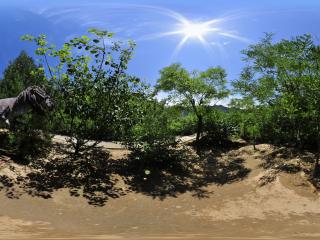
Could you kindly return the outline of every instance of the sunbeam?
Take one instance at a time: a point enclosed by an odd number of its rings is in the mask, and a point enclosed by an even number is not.
[[[186,36],[183,38],[182,39],[177,46],[174,51],[171,58],[175,58],[178,54],[185,43],[188,39],[190,37]]]
[[[149,40],[154,39],[176,35],[182,35],[181,39],[174,51],[173,56],[177,56],[180,51],[186,43],[190,40],[198,40],[204,47],[207,50],[215,46],[219,46],[220,49],[224,46],[217,41],[215,45],[211,39],[210,44],[208,40],[213,35],[217,36],[221,36],[225,38],[229,38],[248,43],[251,41],[244,37],[237,34],[233,31],[224,30],[221,25],[224,22],[229,21],[235,18],[235,16],[228,16],[221,18],[217,18],[206,21],[192,21],[188,19],[182,15],[171,10],[169,12],[165,12],[164,9],[160,9],[167,15],[177,20],[176,29],[172,31],[164,32],[155,34],[147,35],[138,40]]]
[[[206,50],[207,50],[214,45],[208,43],[207,39],[213,34],[223,36],[223,37],[235,39],[246,43],[251,42],[246,38],[238,35],[233,32],[224,30],[218,24],[224,21],[227,21],[227,19],[213,19],[208,21],[198,22],[193,22],[184,18],[184,21],[178,24],[178,30],[159,34],[158,37],[162,37],[170,35],[182,35],[183,37],[177,46],[175,50],[175,55],[177,55],[184,45],[189,39],[196,39],[204,46]]]

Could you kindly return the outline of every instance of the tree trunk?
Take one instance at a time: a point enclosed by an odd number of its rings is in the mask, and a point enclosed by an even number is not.
[[[199,142],[203,129],[203,117],[199,111],[198,110],[195,104],[195,100],[194,99],[190,99],[190,103],[194,111],[194,112],[198,119],[197,125],[196,142],[196,148],[197,154],[200,154],[200,142]],[[199,105],[199,107],[202,103],[202,100],[200,100]]]
[[[76,139],[76,142],[74,146],[74,151],[73,156],[74,160],[76,160],[80,154],[80,150],[82,145],[81,141],[78,139]]]
[[[197,130],[196,141],[199,142],[203,129],[203,118],[202,116],[198,116]]]
[[[314,167],[313,173],[313,177],[315,178],[319,177],[319,166],[320,150],[320,139],[318,136],[317,143],[317,150],[315,162]]]
[[[302,142],[301,137],[300,126],[297,126],[296,133],[296,145],[298,149],[302,149]]]
[[[201,115],[197,116],[198,118],[197,128],[196,143],[197,151],[199,154],[200,150],[200,140],[203,129],[203,117]]]

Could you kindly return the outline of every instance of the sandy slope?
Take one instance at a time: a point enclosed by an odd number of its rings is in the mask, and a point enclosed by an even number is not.
[[[272,183],[261,186],[260,181],[262,176],[269,174],[268,170],[262,169],[260,165],[263,156],[274,150],[269,144],[258,145],[259,151],[253,152],[251,145],[222,154],[222,158],[227,158],[235,156],[245,159],[245,167],[252,170],[244,180],[220,186],[212,184],[205,189],[210,193],[205,197],[199,198],[188,192],[174,197],[167,197],[162,200],[133,192],[119,198],[109,200],[104,207],[95,207],[88,204],[83,197],[71,197],[67,191],[61,190],[54,193],[53,198],[45,199],[24,195],[19,199],[9,199],[0,191],[0,202],[1,206],[0,219],[0,239],[320,239],[320,197],[306,180],[305,175],[301,172],[293,174],[279,173]],[[0,174],[10,173],[3,165]],[[125,188],[124,182],[118,184]]]

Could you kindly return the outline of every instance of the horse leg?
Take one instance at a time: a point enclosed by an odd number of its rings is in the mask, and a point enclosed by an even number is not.
[[[1,114],[0,119],[1,119],[0,121],[4,122],[7,128],[8,127],[9,129],[10,125],[10,122],[8,118],[9,113],[10,115],[10,109],[11,111],[10,107],[7,107]]]
[[[9,127],[10,125],[10,123],[8,119],[7,119],[2,115],[0,115],[0,122],[3,127]]]
[[[10,128],[10,123],[9,119],[7,119],[6,118],[5,123],[8,128]]]
[[[7,119],[4,115],[0,115],[0,123],[3,123],[3,127],[8,128],[10,128],[10,123],[9,119]]]

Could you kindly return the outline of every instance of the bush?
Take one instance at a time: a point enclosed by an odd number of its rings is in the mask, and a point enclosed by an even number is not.
[[[143,115],[140,119],[139,123],[135,125],[131,130],[131,134],[129,134],[126,140],[129,147],[134,150],[142,149],[145,150],[151,150],[160,146],[164,147],[168,147],[175,143],[175,135],[173,131],[169,127],[169,118],[167,113],[165,110],[166,106],[162,103],[158,103],[156,100],[148,99],[144,99],[146,101],[140,102]]]
[[[9,132],[2,132],[1,137],[0,146],[6,153],[16,157],[18,161],[26,163],[33,161],[39,158],[45,157],[49,154],[51,147],[51,136],[48,132],[48,122],[45,116],[41,116],[29,114],[20,117],[13,121],[10,128]]]
[[[203,138],[202,142],[204,145],[204,143],[217,146],[226,146],[230,142],[230,138],[238,134],[239,130],[237,123],[233,118],[233,117],[232,113],[228,112],[223,112],[219,110],[211,110],[210,112],[205,119],[205,130],[208,134]]]
[[[170,121],[170,129],[177,135],[183,135],[181,136],[195,134],[196,130],[197,119],[195,115],[191,113],[190,113],[184,116],[177,116]]]

